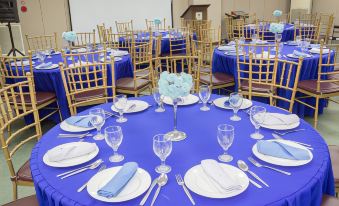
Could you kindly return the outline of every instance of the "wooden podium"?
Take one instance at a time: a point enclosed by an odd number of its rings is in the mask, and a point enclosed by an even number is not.
[[[208,16],[207,8],[211,5],[209,4],[206,4],[202,5],[190,5],[181,16],[181,18],[185,19],[194,20],[207,20],[207,14]],[[202,19],[196,19],[196,13],[200,13],[198,12],[202,13]]]

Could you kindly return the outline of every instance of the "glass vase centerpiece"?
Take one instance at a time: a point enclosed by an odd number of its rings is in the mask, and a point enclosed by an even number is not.
[[[276,41],[278,48],[278,52],[280,49],[280,45],[282,38],[282,34],[284,30],[284,24],[278,23],[271,23],[270,26],[269,31],[275,34],[275,43]],[[274,47],[273,49],[275,50]]]
[[[161,73],[159,81],[158,80],[159,91],[161,95],[168,97],[172,100],[173,104],[174,116],[174,127],[173,131],[167,133],[166,136],[173,141],[179,141],[184,139],[188,136],[184,132],[177,130],[177,111],[178,103],[180,103],[184,97],[188,96],[193,85],[192,75],[183,72],[181,73],[169,73],[165,71]]]
[[[70,54],[71,50],[71,48],[73,41],[74,43],[77,38],[76,32],[72,31],[67,31],[69,32],[63,32],[62,34],[62,38],[66,43],[67,41],[66,47],[65,45],[66,51],[65,50],[66,54],[68,51]],[[68,60],[72,60],[70,56]]]

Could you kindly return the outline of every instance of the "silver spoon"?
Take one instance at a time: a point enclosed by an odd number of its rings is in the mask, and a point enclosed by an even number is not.
[[[168,179],[168,178],[166,174],[161,174],[159,178],[158,179],[158,187],[152,200],[151,206],[153,206],[162,186],[163,186],[167,183]]]
[[[257,175],[254,172],[250,171],[248,166],[244,161],[240,160],[238,160],[237,163],[239,168],[244,171],[249,173],[256,179],[262,183],[267,187],[268,187],[270,186]]]

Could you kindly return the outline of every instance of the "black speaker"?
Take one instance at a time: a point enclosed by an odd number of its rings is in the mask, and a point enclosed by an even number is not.
[[[8,22],[15,23],[19,23],[19,19],[17,7],[17,0],[0,0],[0,23],[10,23]]]

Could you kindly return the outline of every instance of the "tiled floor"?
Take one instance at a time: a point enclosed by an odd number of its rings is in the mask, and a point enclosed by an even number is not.
[[[319,120],[318,130],[323,136],[328,144],[334,144],[339,145],[339,126],[337,125],[339,122],[339,106],[334,103],[330,103],[328,108],[326,108],[324,114],[320,115]],[[0,159],[0,205],[8,202],[12,200],[12,185],[9,178],[8,168],[1,152]],[[33,147],[34,143],[31,143],[18,152],[17,158],[14,160],[16,166],[20,165],[26,161],[32,147]],[[34,194],[34,187],[19,187],[19,197],[22,197]],[[50,128],[54,126],[54,123],[46,121],[43,124],[43,130],[46,131]],[[312,118],[307,118],[305,119],[311,123],[313,123]],[[19,129],[23,123],[16,125]]]

